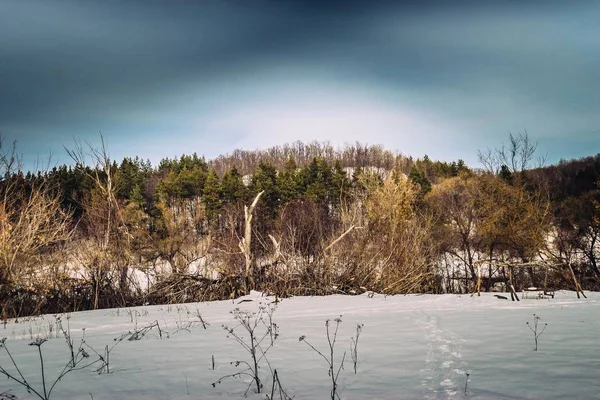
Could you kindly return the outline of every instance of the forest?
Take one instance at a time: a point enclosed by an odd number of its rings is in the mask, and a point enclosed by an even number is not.
[[[381,147],[356,143],[337,148],[326,142],[293,143],[262,150],[240,150],[209,160],[196,154],[164,159],[156,166],[137,157],[112,160],[103,140],[99,147],[78,143],[68,152],[74,162],[35,172],[22,170],[16,145],[0,144],[0,318],[126,306],[229,299],[257,290],[277,296],[377,293],[388,294],[421,293],[477,293],[484,291],[516,292],[532,286],[549,290],[570,289],[585,297],[585,291],[600,289],[600,154],[547,166],[535,161],[536,146],[526,134],[510,135],[507,146],[478,152],[481,168],[468,167],[461,159],[452,162],[410,157]]]

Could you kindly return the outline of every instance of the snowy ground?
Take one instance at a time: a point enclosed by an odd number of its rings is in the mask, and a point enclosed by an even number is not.
[[[347,350],[345,366],[339,376],[339,396],[345,399],[600,399],[600,339],[600,293],[588,293],[588,299],[577,299],[573,292],[558,292],[555,299],[525,299],[520,302],[500,300],[487,293],[478,298],[466,295],[356,296],[299,297],[281,300],[272,318],[281,332],[268,356],[271,367],[277,369],[283,388],[296,399],[330,399],[331,382],[326,361],[299,339],[300,335],[328,355],[325,321],[342,316],[336,348],[336,363]],[[140,341],[120,341],[110,353],[110,373],[96,373],[96,366],[73,372],[58,382],[51,399],[242,399],[249,380],[229,379],[213,387],[212,383],[223,376],[240,370],[229,362],[249,359],[248,354],[223,330],[222,325],[237,326],[230,311],[237,308],[252,310],[272,299],[254,293],[240,300],[167,306],[153,306],[74,313],[68,320],[73,339],[78,344],[85,328],[85,342],[100,352],[116,343],[114,339],[156,321],[164,331],[162,340],[155,327]],[[42,345],[47,380],[52,382],[70,357],[64,339],[58,334],[54,315],[29,319],[9,320],[0,330],[23,375],[36,387],[40,387],[40,365],[36,346],[28,346],[36,337],[51,338]],[[356,335],[356,324],[365,324],[358,345],[358,373],[354,374],[350,357],[350,338]],[[16,383],[1,378],[0,392],[8,390],[20,400],[37,398]],[[534,351],[533,335],[525,321],[532,323],[534,313],[541,317],[540,327],[547,322],[546,330],[539,338],[539,351]],[[271,380],[268,366],[264,363],[260,371],[265,382],[265,392],[270,394]],[[10,372],[14,369],[4,349],[0,349],[0,365]],[[266,393],[256,394],[250,389],[248,399],[265,399]],[[204,329],[197,316],[198,312],[209,325]]]

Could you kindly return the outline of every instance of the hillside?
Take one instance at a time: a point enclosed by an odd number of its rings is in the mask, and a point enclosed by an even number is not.
[[[109,158],[106,149],[80,148],[70,152],[76,167],[61,166],[37,175],[14,169],[15,149],[4,149],[0,217],[0,306],[2,317],[151,304],[173,303],[234,298],[255,289],[280,296],[344,293],[355,294],[371,291],[387,294],[410,293],[463,293],[498,290],[517,291],[530,286],[575,290],[579,293],[600,288],[598,263],[600,230],[598,177],[600,169],[600,155],[541,168],[528,167],[534,148],[526,135],[510,136],[512,147],[481,156],[485,169],[472,169],[459,160],[453,162],[415,159],[377,147],[358,144],[335,148],[327,143],[295,143],[262,151],[236,151],[209,161],[196,154],[161,161],[156,167],[137,158],[126,158],[119,163]]]

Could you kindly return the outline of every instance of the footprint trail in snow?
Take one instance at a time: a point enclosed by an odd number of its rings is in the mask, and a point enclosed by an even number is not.
[[[421,375],[421,385],[428,391],[423,398],[427,399],[465,398],[464,387],[467,377],[467,363],[462,359],[459,343],[463,340],[450,332],[444,329],[441,325],[439,317],[431,315],[422,310],[419,314],[422,326],[429,344],[429,349],[425,359],[425,367],[420,371]]]

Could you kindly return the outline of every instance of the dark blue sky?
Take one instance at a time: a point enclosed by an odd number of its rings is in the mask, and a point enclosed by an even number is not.
[[[261,148],[298,140],[328,140],[335,145],[356,141],[381,145],[404,154],[450,160],[461,158],[477,166],[477,150],[501,145],[512,134],[527,130],[551,162],[600,152],[600,1],[518,1],[386,2],[350,1],[184,1],[0,0],[0,132],[6,143],[15,140],[27,166],[52,152],[55,164],[69,161],[62,146],[73,147],[73,137],[97,144],[102,131],[112,157],[137,156],[156,162],[164,157],[194,152],[211,157],[240,148]]]

